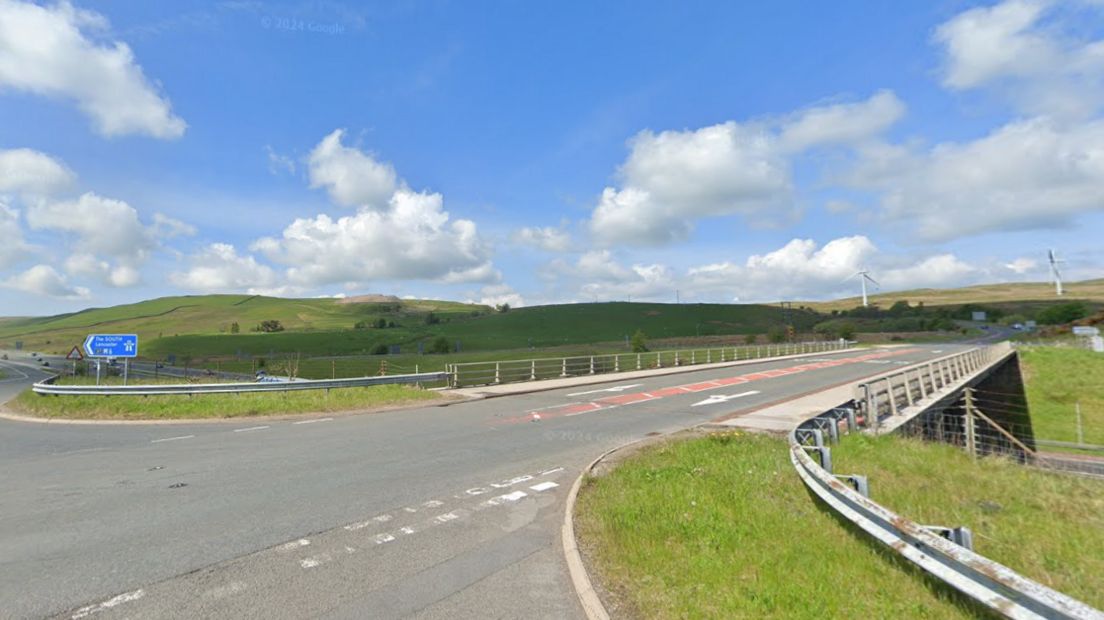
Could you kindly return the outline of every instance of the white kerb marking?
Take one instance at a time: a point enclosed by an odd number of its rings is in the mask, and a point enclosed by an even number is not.
[[[293,425],[311,424],[314,423],[332,421],[334,418],[323,418],[321,419],[315,419],[299,421],[293,423]]]
[[[145,593],[140,589],[132,592],[119,595],[101,603],[84,607],[79,609],[71,616],[72,620],[77,620],[105,610],[113,608],[123,603],[135,601],[143,597]]]
[[[155,443],[166,442],[190,439],[195,437],[195,435],[188,435],[186,436],[181,436],[152,440],[151,443]]]
[[[559,486],[557,483],[548,481],[550,482],[544,482],[530,487],[531,490],[539,492],[554,488]]]
[[[232,432],[247,432],[261,430],[270,428],[270,426],[260,426],[238,429],[236,429]]]

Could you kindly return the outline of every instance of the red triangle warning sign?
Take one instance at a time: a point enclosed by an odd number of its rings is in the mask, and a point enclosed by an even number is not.
[[[74,346],[66,357],[67,360],[74,360],[78,361],[83,360],[83,356],[80,351],[78,346]]]

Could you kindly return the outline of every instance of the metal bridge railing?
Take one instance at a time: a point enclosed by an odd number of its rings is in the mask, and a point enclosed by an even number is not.
[[[333,389],[393,384],[427,383],[448,380],[448,372],[429,373],[321,380],[300,380],[281,382],[216,383],[206,384],[145,384],[118,386],[70,385],[55,385],[51,382],[57,377],[34,384],[32,391],[44,395],[94,395],[98,396],[131,395],[143,396],[265,392],[279,392],[320,389]]]
[[[942,391],[963,381],[978,371],[1015,352],[1007,341],[991,346],[972,349],[940,358],[860,384],[858,398],[868,425],[878,428],[883,417],[895,417],[901,415],[904,410]]]
[[[665,350],[648,352],[538,359],[450,364],[448,368],[451,375],[450,387],[453,388],[621,372],[667,367],[714,363],[800,354],[843,350],[854,346],[854,342],[834,341],[733,346],[720,348],[685,350]]]

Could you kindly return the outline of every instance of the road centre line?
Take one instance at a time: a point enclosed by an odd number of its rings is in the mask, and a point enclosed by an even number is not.
[[[243,432],[247,432],[261,430],[270,428],[270,426],[260,426],[238,429],[234,429],[234,433]]]
[[[181,440],[190,439],[195,437],[195,435],[188,435],[186,436],[181,436],[151,440],[150,444],[151,443],[157,443],[174,441]]]
[[[298,421],[293,423],[293,425],[311,424],[314,423],[332,421],[334,418],[323,418],[321,419],[315,419]]]

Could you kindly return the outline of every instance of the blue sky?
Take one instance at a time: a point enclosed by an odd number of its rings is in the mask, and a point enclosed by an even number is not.
[[[586,301],[764,302],[814,300],[858,294],[857,284],[840,281],[865,266],[885,290],[1048,279],[1046,250],[1057,249],[1067,280],[1104,277],[1104,3],[1097,0],[974,2],[558,2],[405,1],[401,2],[0,2],[0,316],[51,314],[176,294],[249,293],[307,297],[375,293],[518,305]]]

